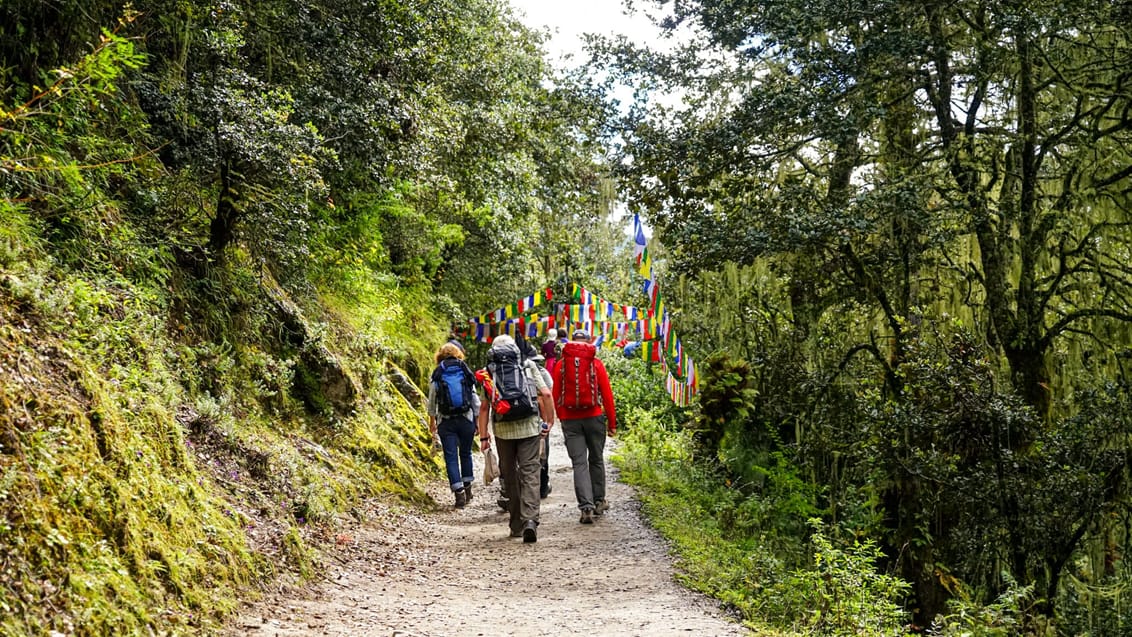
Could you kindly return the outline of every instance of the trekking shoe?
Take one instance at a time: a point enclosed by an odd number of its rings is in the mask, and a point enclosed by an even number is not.
[[[540,499],[546,499],[552,491],[552,487],[548,485],[545,490],[542,490],[540,494]]]
[[[580,518],[579,522],[582,524],[594,524],[593,515],[593,509],[586,508],[582,509]]]
[[[537,541],[537,523],[533,520],[528,520],[522,530],[523,543],[533,543]]]
[[[455,496],[455,508],[460,509],[464,508],[467,502],[467,497],[463,488],[454,492]]]
[[[607,509],[608,511],[609,505],[607,501],[603,499],[601,500],[597,500],[595,503],[594,515],[602,516]]]
[[[509,511],[509,499],[500,497],[497,501],[497,506],[505,512]]]
[[[472,482],[464,482],[464,490],[466,497],[466,503],[471,503],[473,499]]]
[[[512,538],[516,538],[520,537],[524,534],[523,533],[522,529],[512,529],[509,536]]]

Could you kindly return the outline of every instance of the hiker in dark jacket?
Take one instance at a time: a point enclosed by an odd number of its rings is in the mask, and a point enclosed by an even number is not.
[[[555,423],[551,422],[545,424],[541,431],[542,441],[540,441],[540,499],[546,499],[552,491],[549,481],[549,449],[550,445],[549,434]],[[545,365],[549,363],[542,354],[535,356],[530,360],[539,365],[538,369],[544,381],[549,388],[553,389],[553,380],[550,373]]]
[[[556,356],[556,350],[558,334],[556,329],[550,329],[546,339],[542,344],[540,348],[541,355],[548,361],[554,359]]]
[[[437,365],[431,377],[427,405],[430,431],[435,439],[439,439],[443,452],[448,479],[454,495],[456,508],[462,508],[472,500],[472,484],[474,480],[472,450],[476,429],[475,417],[479,412],[481,401],[475,389],[474,375],[464,362],[464,351],[458,344],[450,341],[439,347],[435,357]],[[448,404],[451,400],[444,378],[444,369],[451,367],[453,375],[468,373],[468,382],[463,384],[463,390],[470,390],[460,406],[467,408],[453,410]]]

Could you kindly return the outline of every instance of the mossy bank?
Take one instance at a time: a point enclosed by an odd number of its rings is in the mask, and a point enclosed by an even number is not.
[[[11,635],[58,633],[84,635],[159,633],[188,634],[205,631],[231,612],[239,595],[253,595],[258,583],[282,576],[310,575],[317,566],[317,545],[340,515],[356,514],[366,497],[427,498],[416,486],[422,474],[435,469],[415,387],[432,347],[445,333],[411,292],[356,277],[350,285],[309,285],[303,293],[285,292],[265,270],[237,252],[202,278],[186,276],[174,253],[150,250],[122,219],[75,216],[84,251],[70,259],[47,254],[49,228],[14,206],[0,208],[0,563],[0,633]],[[110,201],[101,214],[118,215]]]

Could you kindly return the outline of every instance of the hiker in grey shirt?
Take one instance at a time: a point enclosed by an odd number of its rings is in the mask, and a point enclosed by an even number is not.
[[[483,401],[479,414],[479,432],[482,450],[489,447],[494,433],[502,473],[508,496],[509,524],[512,537],[522,537],[525,543],[536,543],[539,518],[539,448],[541,422],[554,422],[554,407],[550,391],[535,363],[523,358],[514,339],[506,335],[499,335],[493,340],[489,356],[488,370],[491,374],[495,399]],[[509,385],[522,384],[521,390],[527,401],[526,407],[534,407],[517,418],[518,407],[502,406],[499,399]],[[531,394],[537,396],[532,402]]]

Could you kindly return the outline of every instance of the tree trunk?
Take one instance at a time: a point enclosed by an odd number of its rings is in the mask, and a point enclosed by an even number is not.
[[[1038,336],[1044,324],[1044,309],[1035,292],[1036,264],[1047,229],[1036,221],[1037,176],[1039,165],[1037,151],[1036,90],[1033,79],[1034,65],[1029,39],[1019,35],[1015,46],[1019,64],[1017,90],[1019,143],[1011,151],[1017,159],[1017,177],[1002,185],[1001,210],[992,211],[979,166],[973,158],[980,156],[975,145],[974,131],[969,124],[965,132],[955,125],[952,112],[953,76],[941,9],[930,4],[926,11],[935,50],[936,79],[930,91],[951,174],[966,200],[980,254],[983,285],[986,291],[986,303],[995,338],[1001,345],[1011,370],[1011,382],[1016,391],[1044,417],[1049,414],[1050,400],[1044,348]],[[1020,276],[1016,285],[1012,283],[1008,271],[1015,242],[1012,232],[1018,232]]]
[[[1005,347],[1005,353],[1012,375],[1012,384],[1026,402],[1034,407],[1043,418],[1050,413],[1051,397],[1049,384],[1050,377],[1044,349],[1039,346],[1028,346],[1024,347]]]
[[[208,246],[208,252],[211,258],[216,261],[222,261],[224,251],[234,238],[235,228],[239,215],[236,203],[236,195],[232,190],[230,162],[222,161],[220,173],[220,189],[217,202],[216,213],[210,225],[210,232]]]
[[[932,544],[919,541],[922,536],[916,525],[917,514],[921,512],[922,499],[919,495],[920,481],[913,476],[893,477],[894,483],[882,496],[882,505],[887,514],[884,523],[893,532],[890,545],[885,548],[885,553],[895,566],[900,577],[912,585],[913,603],[913,622],[922,626],[928,626],[936,616],[945,612],[950,595],[942,585],[934,570],[934,559]],[[946,529],[932,529],[939,535],[946,533]]]

